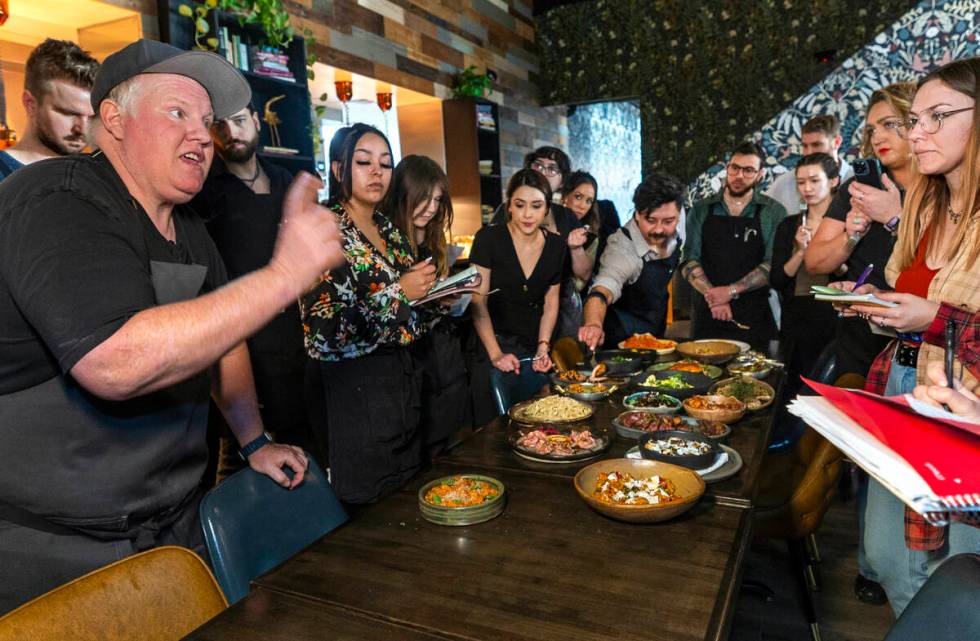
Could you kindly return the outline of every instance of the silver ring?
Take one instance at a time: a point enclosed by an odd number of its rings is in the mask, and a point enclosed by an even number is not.
[[[857,197],[859,201],[863,200],[863,194],[861,194],[859,193]]]

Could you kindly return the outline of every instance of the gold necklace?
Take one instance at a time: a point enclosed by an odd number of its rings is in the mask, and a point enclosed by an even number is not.
[[[962,212],[955,212],[952,207],[950,202],[947,207],[948,214],[954,225],[958,225],[959,222],[962,216]]]

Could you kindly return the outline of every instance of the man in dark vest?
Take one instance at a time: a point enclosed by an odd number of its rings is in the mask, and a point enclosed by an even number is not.
[[[668,285],[679,261],[682,243],[677,231],[684,191],[683,185],[671,176],[653,175],[639,185],[633,195],[634,217],[610,237],[600,262],[600,268],[588,295],[584,309],[584,323],[577,336],[591,349],[603,343],[613,346],[635,333],[650,333],[661,338],[665,329],[669,301]]]
[[[305,291],[321,273],[344,259],[336,219],[315,201],[320,181],[307,174],[297,178],[286,197],[278,240],[269,265],[231,282],[202,221],[184,206],[201,188],[214,153],[208,125],[243,108],[250,98],[249,85],[226,60],[209,52],[185,52],[157,41],[141,40],[106,58],[90,94],[95,116],[92,135],[99,152],[40,161],[17,170],[0,185],[0,355],[0,541],[0,613],[90,571],[140,551],[162,545],[179,545],[205,553],[197,508],[207,455],[205,440],[209,395],[215,399],[251,467],[288,488],[300,483],[309,462],[298,448],[270,442],[259,414],[245,340]],[[282,466],[293,469],[291,481]]]

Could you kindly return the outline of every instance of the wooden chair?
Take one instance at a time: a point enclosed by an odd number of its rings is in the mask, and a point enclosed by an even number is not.
[[[225,609],[228,605],[215,579],[204,562],[190,550],[173,546],[165,546],[131,556],[94,571],[34,599],[0,618],[0,641],[170,641],[180,639]]]
[[[230,603],[235,603],[248,593],[251,580],[271,569],[346,521],[348,517],[318,463],[309,455],[309,467],[301,484],[290,490],[283,488],[267,476],[248,468],[237,472],[206,494],[200,505],[201,522],[217,580]]]

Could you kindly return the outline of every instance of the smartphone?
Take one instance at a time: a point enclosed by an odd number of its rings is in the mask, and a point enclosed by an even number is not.
[[[855,178],[857,182],[880,190],[884,189],[881,178],[883,171],[880,161],[875,158],[868,158],[866,159],[858,159],[852,163]]]

